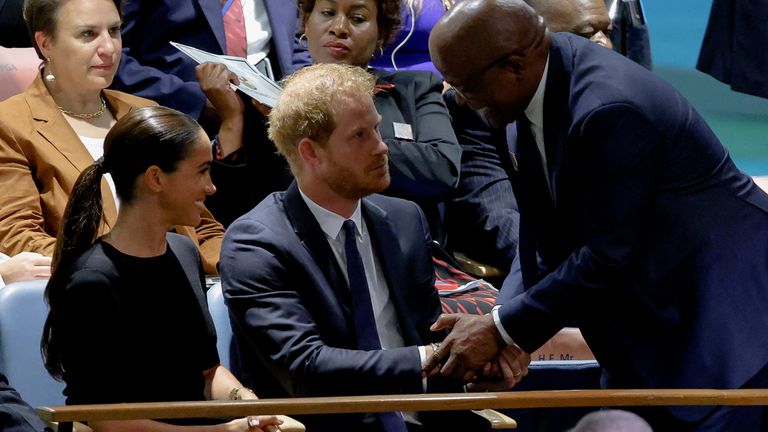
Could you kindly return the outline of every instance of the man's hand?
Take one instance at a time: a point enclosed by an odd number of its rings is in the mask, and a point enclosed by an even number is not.
[[[501,351],[496,364],[498,370],[498,374],[484,374],[482,378],[475,382],[467,385],[468,390],[483,391],[481,390],[503,391],[511,388],[521,381],[523,377],[527,375],[531,356],[515,344],[511,344]]]
[[[43,256],[37,253],[27,252],[23,252],[3,262],[0,262],[0,275],[6,284],[28,280],[44,280],[50,277],[51,258]]]
[[[426,373],[439,366],[441,360],[448,357],[441,369],[442,374],[469,382],[475,381],[487,368],[486,364],[494,362],[505,344],[497,330],[490,314],[480,316],[464,314],[443,314],[431,327],[432,332],[448,328],[453,329],[440,346],[439,354],[430,356],[424,368]]]

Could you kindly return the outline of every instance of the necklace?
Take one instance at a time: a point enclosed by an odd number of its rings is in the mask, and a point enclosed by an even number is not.
[[[104,97],[100,96],[101,103],[100,107],[96,112],[90,113],[77,113],[70,111],[66,110],[60,106],[57,107],[62,113],[71,117],[82,119],[90,119],[97,118],[103,115],[106,107],[106,103]]]

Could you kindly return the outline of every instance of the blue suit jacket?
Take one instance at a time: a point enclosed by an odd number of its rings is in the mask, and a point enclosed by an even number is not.
[[[36,414],[34,409],[22,400],[18,392],[9,385],[5,376],[0,372],[0,430],[7,432],[35,432],[50,431]]]
[[[153,100],[162,105],[171,107],[198,118],[204,107],[205,97],[199,87],[194,70],[197,63],[170,45],[171,40],[217,54],[226,53],[224,30],[220,0],[125,0],[123,4],[123,56],[112,86],[117,89]],[[277,75],[290,73],[295,69],[294,62],[298,65],[310,64],[308,53],[303,49],[294,50],[298,14],[295,2],[284,0],[264,0],[272,32],[272,51],[276,56],[278,64],[272,63]]]
[[[434,275],[429,248],[431,242],[427,224],[417,206],[412,202],[380,195],[372,195],[362,200],[362,210],[394,302],[405,347],[384,350],[362,351],[357,349],[348,285],[319,225],[300,195],[295,182],[286,191],[272,194],[251,211],[234,222],[227,231],[222,249],[221,271],[225,300],[230,310],[240,352],[240,375],[262,396],[317,396],[371,394],[422,393],[421,364],[417,346],[441,339],[445,334],[431,332],[428,327],[440,314],[439,298],[434,286]],[[342,415],[308,419],[309,423],[321,430],[358,430],[362,415]],[[460,384],[446,387],[430,382],[429,390],[458,391]]]
[[[534,142],[518,133],[517,157],[520,171],[511,173],[521,215],[520,260],[524,293],[513,298],[507,288],[502,289],[500,319],[512,338],[531,353],[570,320],[576,321],[595,355],[611,377],[610,385],[654,388],[677,387],[738,388],[768,363],[768,284],[768,196],[736,168],[729,155],[701,117],[675,89],[635,63],[577,36],[553,34],[544,104],[545,144],[551,188],[548,192]],[[687,415],[699,418],[707,409],[691,409]]]
[[[697,64],[697,69],[708,74],[721,81],[730,84],[733,90],[768,98],[768,56],[765,52],[765,46],[768,41],[768,10],[765,2],[744,0],[714,0],[699,56]]]
[[[508,271],[516,255],[519,232],[519,214],[511,183],[504,165],[510,163],[504,131],[494,129],[481,114],[468,106],[457,104],[455,89],[451,88],[443,95],[453,121],[453,127],[462,149],[459,182],[446,206],[446,229],[450,249],[463,252],[482,262],[491,264],[504,271]]]

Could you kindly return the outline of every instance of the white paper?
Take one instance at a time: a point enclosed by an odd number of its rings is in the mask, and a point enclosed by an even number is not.
[[[196,48],[171,41],[170,44],[200,64],[207,62],[218,63],[224,64],[228,69],[236,75],[240,81],[240,85],[235,87],[264,105],[273,108],[282,90],[277,83],[263,74],[251,65],[245,58],[230,56],[213,54]]]

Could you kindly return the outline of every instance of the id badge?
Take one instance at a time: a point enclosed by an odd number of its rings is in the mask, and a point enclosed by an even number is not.
[[[394,134],[397,139],[411,140],[412,142],[414,139],[414,137],[411,125],[404,123],[393,122]]]

